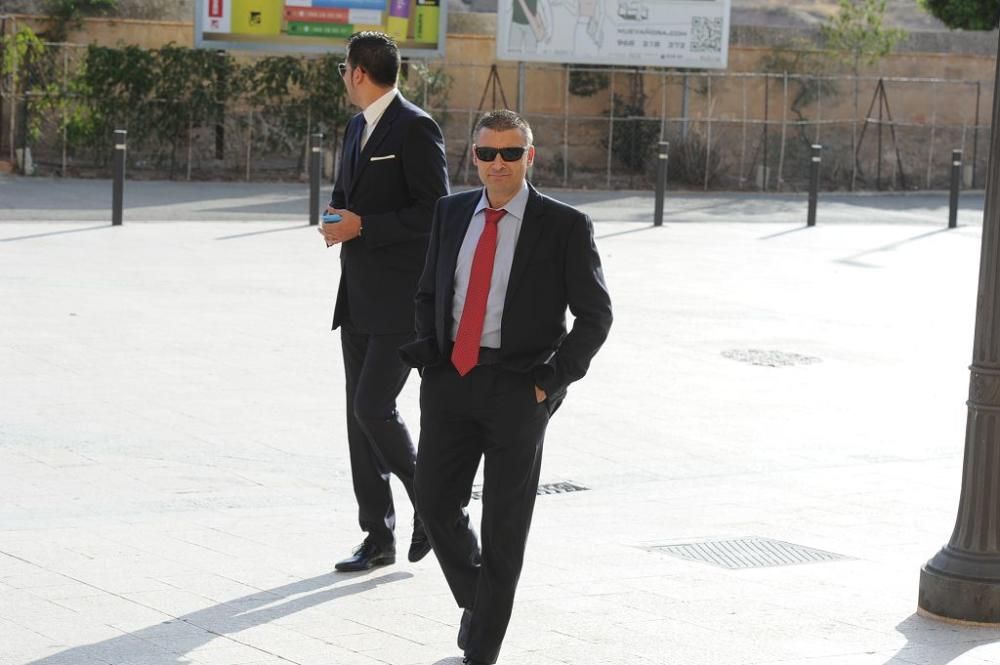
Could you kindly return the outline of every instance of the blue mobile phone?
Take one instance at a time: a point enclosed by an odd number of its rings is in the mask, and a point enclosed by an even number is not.
[[[330,214],[324,213],[322,216],[323,223],[335,223],[341,221],[342,217],[338,214]]]

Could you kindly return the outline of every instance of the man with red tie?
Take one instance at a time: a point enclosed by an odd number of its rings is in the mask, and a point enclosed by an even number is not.
[[[421,369],[421,426],[415,482],[416,501],[431,544],[458,605],[463,609],[458,639],[467,664],[495,664],[511,613],[538,485],[544,436],[550,417],[565,397],[567,385],[582,377],[607,335],[613,318],[590,220],[584,213],[540,193],[527,183],[526,174],[536,155],[529,123],[509,110],[487,113],[476,125],[473,159],[485,188],[441,198],[436,206],[427,258],[416,295],[416,339],[400,349],[408,364]],[[466,511],[480,459],[484,460],[481,548]],[[567,334],[566,307],[576,318]]]

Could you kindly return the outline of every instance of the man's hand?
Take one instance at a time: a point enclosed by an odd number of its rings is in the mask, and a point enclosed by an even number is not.
[[[362,223],[360,217],[355,213],[345,209],[338,209],[328,206],[326,212],[332,214],[337,214],[341,215],[341,221],[333,223],[325,224],[321,223],[318,228],[319,233],[324,236],[327,246],[349,241],[360,236]]]
[[[536,385],[534,388],[535,392],[536,402],[540,404],[540,403],[544,402],[547,397],[546,392],[542,389]]]

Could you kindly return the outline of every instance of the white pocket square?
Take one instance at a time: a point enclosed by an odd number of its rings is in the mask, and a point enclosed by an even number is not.
[[[396,159],[396,154],[388,154],[390,155],[376,156],[370,157],[370,161],[377,161],[391,159]]]

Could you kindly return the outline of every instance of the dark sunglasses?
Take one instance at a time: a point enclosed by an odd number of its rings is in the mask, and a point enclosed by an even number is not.
[[[340,75],[342,78],[345,74],[347,69],[347,64],[343,62],[337,64],[337,68]]]
[[[474,150],[477,159],[484,162],[494,162],[498,153],[504,162],[512,162],[520,160],[529,146],[497,148],[493,147],[486,147],[476,146]]]

